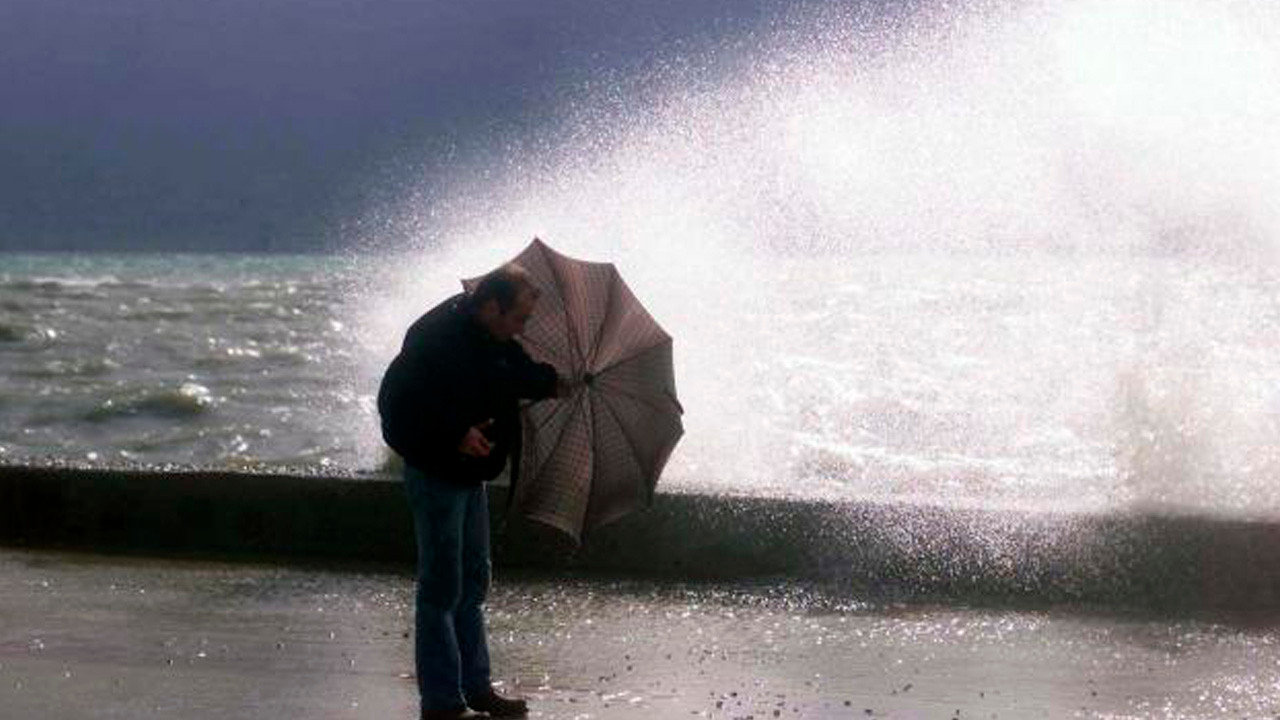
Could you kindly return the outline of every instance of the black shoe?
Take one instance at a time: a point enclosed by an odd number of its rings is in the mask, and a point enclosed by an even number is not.
[[[455,708],[424,710],[421,711],[421,720],[477,720],[483,717],[465,706]]]
[[[468,706],[477,711],[486,713],[490,718],[519,718],[528,715],[528,705],[524,699],[503,697],[490,688],[487,693],[479,696],[469,696],[467,700]]]

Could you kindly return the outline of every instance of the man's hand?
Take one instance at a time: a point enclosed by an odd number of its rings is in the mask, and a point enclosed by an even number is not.
[[[484,431],[494,424],[495,420],[491,418],[470,428],[458,446],[458,452],[471,457],[483,458],[489,456],[494,444],[484,435]]]

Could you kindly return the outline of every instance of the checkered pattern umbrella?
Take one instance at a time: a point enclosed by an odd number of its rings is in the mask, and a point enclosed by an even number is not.
[[[572,395],[531,404],[524,409],[520,480],[514,491],[514,506],[521,515],[559,529],[580,543],[583,533],[649,505],[662,470],[683,431],[680,405],[676,397],[671,339],[635,298],[612,264],[581,261],[559,254],[537,238],[514,260],[526,269],[542,294],[520,340],[533,359],[552,364],[561,376],[583,381]]]

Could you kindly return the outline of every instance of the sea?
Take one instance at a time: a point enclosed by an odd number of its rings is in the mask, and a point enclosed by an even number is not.
[[[880,20],[832,7],[721,45],[670,51],[645,69],[565,86],[546,110],[553,120],[486,141],[481,155],[405,151],[387,170],[398,191],[375,207],[351,207],[333,253],[305,255],[167,253],[0,255],[0,462],[278,469],[377,474],[395,465],[379,438],[373,397],[409,323],[471,278],[518,254],[535,234],[569,256],[612,263],[675,342],[675,370],[686,430],[658,489],[1066,511],[1131,508],[1272,517],[1280,512],[1280,270],[1280,83],[1280,13],[1271,1],[1063,2],[942,3]],[[164,238],[121,242],[122,247],[165,247]]]
[[[352,381],[356,350],[337,310],[343,303],[342,264],[331,257],[251,255],[8,255],[0,255],[0,459],[11,463],[55,459],[90,464],[173,464],[228,467],[293,466],[359,466],[352,420],[368,421],[370,388],[360,392]]]
[[[1280,324],[1280,280],[1273,268],[1184,258],[1082,257],[1048,253],[1006,257],[919,253],[882,253],[821,258],[779,255],[743,257],[721,279],[730,299],[695,301],[706,288],[670,285],[671,270],[636,253],[622,253],[621,271],[676,341],[676,370],[687,432],[660,485],[661,489],[973,506],[1069,510],[1138,507],[1269,517],[1280,509],[1272,481],[1280,468],[1280,367],[1273,361]],[[0,254],[0,463],[99,466],[189,467],[379,475],[395,463],[379,439],[375,401],[377,383],[410,321],[452,291],[451,281],[487,270],[479,256],[426,252],[413,256],[193,254]],[[512,241],[487,251],[496,260],[521,248]]]

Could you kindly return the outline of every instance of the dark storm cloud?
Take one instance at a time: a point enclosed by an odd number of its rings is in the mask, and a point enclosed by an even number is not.
[[[557,83],[581,77],[594,65],[616,69],[657,57],[673,45],[747,27],[762,16],[758,4],[707,0],[625,2],[615,0],[114,0],[0,0],[0,249],[73,248],[224,248],[303,247],[330,241],[346,215],[359,209],[367,189],[359,182],[378,164],[420,151],[427,142],[464,142],[467,135],[520,123],[534,109],[554,101]]]

